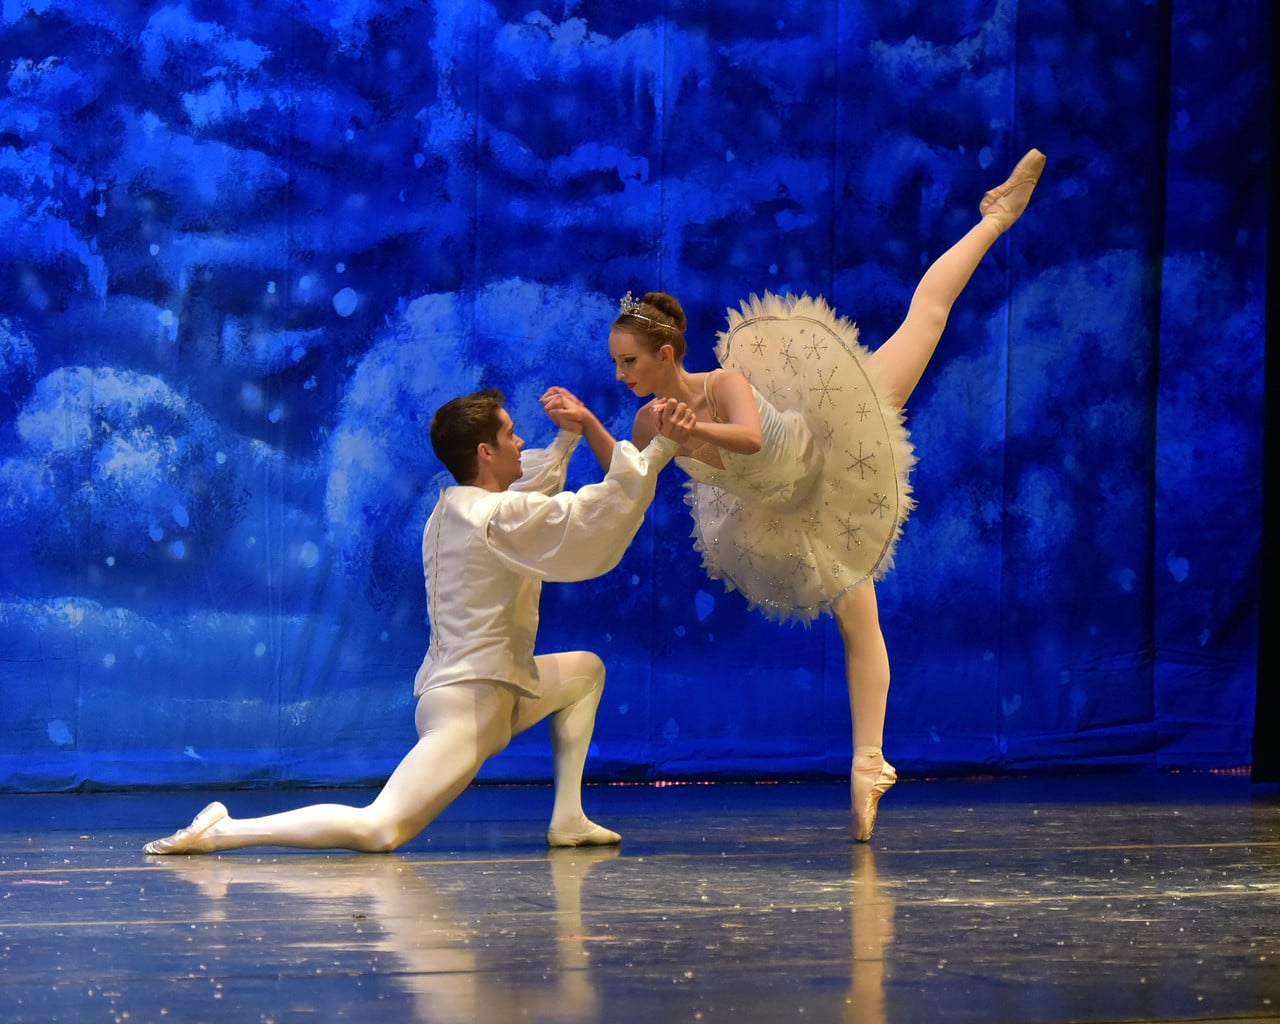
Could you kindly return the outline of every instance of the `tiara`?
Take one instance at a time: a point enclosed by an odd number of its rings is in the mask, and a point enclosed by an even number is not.
[[[643,301],[635,299],[630,290],[620,299],[620,314],[634,317],[645,321],[661,329],[677,332],[678,328],[671,324],[664,323],[641,312],[644,307]]]

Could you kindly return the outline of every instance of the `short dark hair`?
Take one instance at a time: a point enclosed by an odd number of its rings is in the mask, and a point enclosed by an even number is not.
[[[433,414],[430,425],[431,444],[437,457],[459,484],[469,483],[475,479],[479,470],[477,449],[479,444],[486,443],[496,446],[501,422],[499,414],[504,402],[504,394],[496,388],[487,388],[471,394],[454,398],[444,404]]]

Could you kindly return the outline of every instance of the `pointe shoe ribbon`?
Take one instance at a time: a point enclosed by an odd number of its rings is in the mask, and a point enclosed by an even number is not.
[[[144,854],[161,855],[208,851],[196,849],[200,841],[213,826],[228,816],[228,811],[222,803],[216,801],[209,804],[195,816],[190,825],[165,838],[147,843],[143,849]]]
[[[992,220],[1001,232],[1007,230],[1021,215],[1026,208],[1046,164],[1046,156],[1037,149],[1032,149],[1019,160],[1007,180],[985,194],[979,206],[979,212],[984,218]]]
[[[868,842],[874,833],[880,797],[898,780],[896,770],[889,762],[884,761],[876,778],[865,792],[857,792],[866,785],[865,778],[858,777],[871,774],[854,772],[855,805],[853,809],[855,839],[859,842]]]
[[[622,837],[617,833],[587,820],[587,828],[579,831],[548,829],[546,836],[548,846],[554,847],[612,846],[620,843]]]

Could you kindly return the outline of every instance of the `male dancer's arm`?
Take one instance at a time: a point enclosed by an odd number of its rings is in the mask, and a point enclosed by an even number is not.
[[[566,478],[569,459],[581,438],[581,434],[561,427],[554,440],[548,447],[540,449],[526,449],[521,454],[522,476],[509,487],[510,491],[551,495],[563,490]]]
[[[642,451],[627,441],[616,442],[605,478],[599,483],[551,495],[507,491],[487,522],[487,541],[491,550],[513,571],[545,581],[576,581],[597,577],[616,567],[638,530],[656,491],[657,475],[679,448],[677,440],[657,434]]]
[[[544,393],[540,401],[548,416],[559,430],[551,445],[543,449],[527,449],[522,454],[523,476],[508,489],[515,491],[553,494],[563,489],[569,460],[580,439],[586,439],[602,470],[607,472],[612,460],[615,439],[586,406],[569,391],[554,385]],[[655,434],[660,417],[655,417]],[[640,447],[649,441],[647,436]]]

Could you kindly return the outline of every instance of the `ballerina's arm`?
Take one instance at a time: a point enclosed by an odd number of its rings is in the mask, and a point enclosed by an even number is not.
[[[712,373],[709,385],[717,419],[698,422],[692,433],[691,440],[713,443],[717,448],[739,454],[754,454],[760,451],[762,444],[762,432],[759,415],[751,385],[742,374],[730,369]]]

